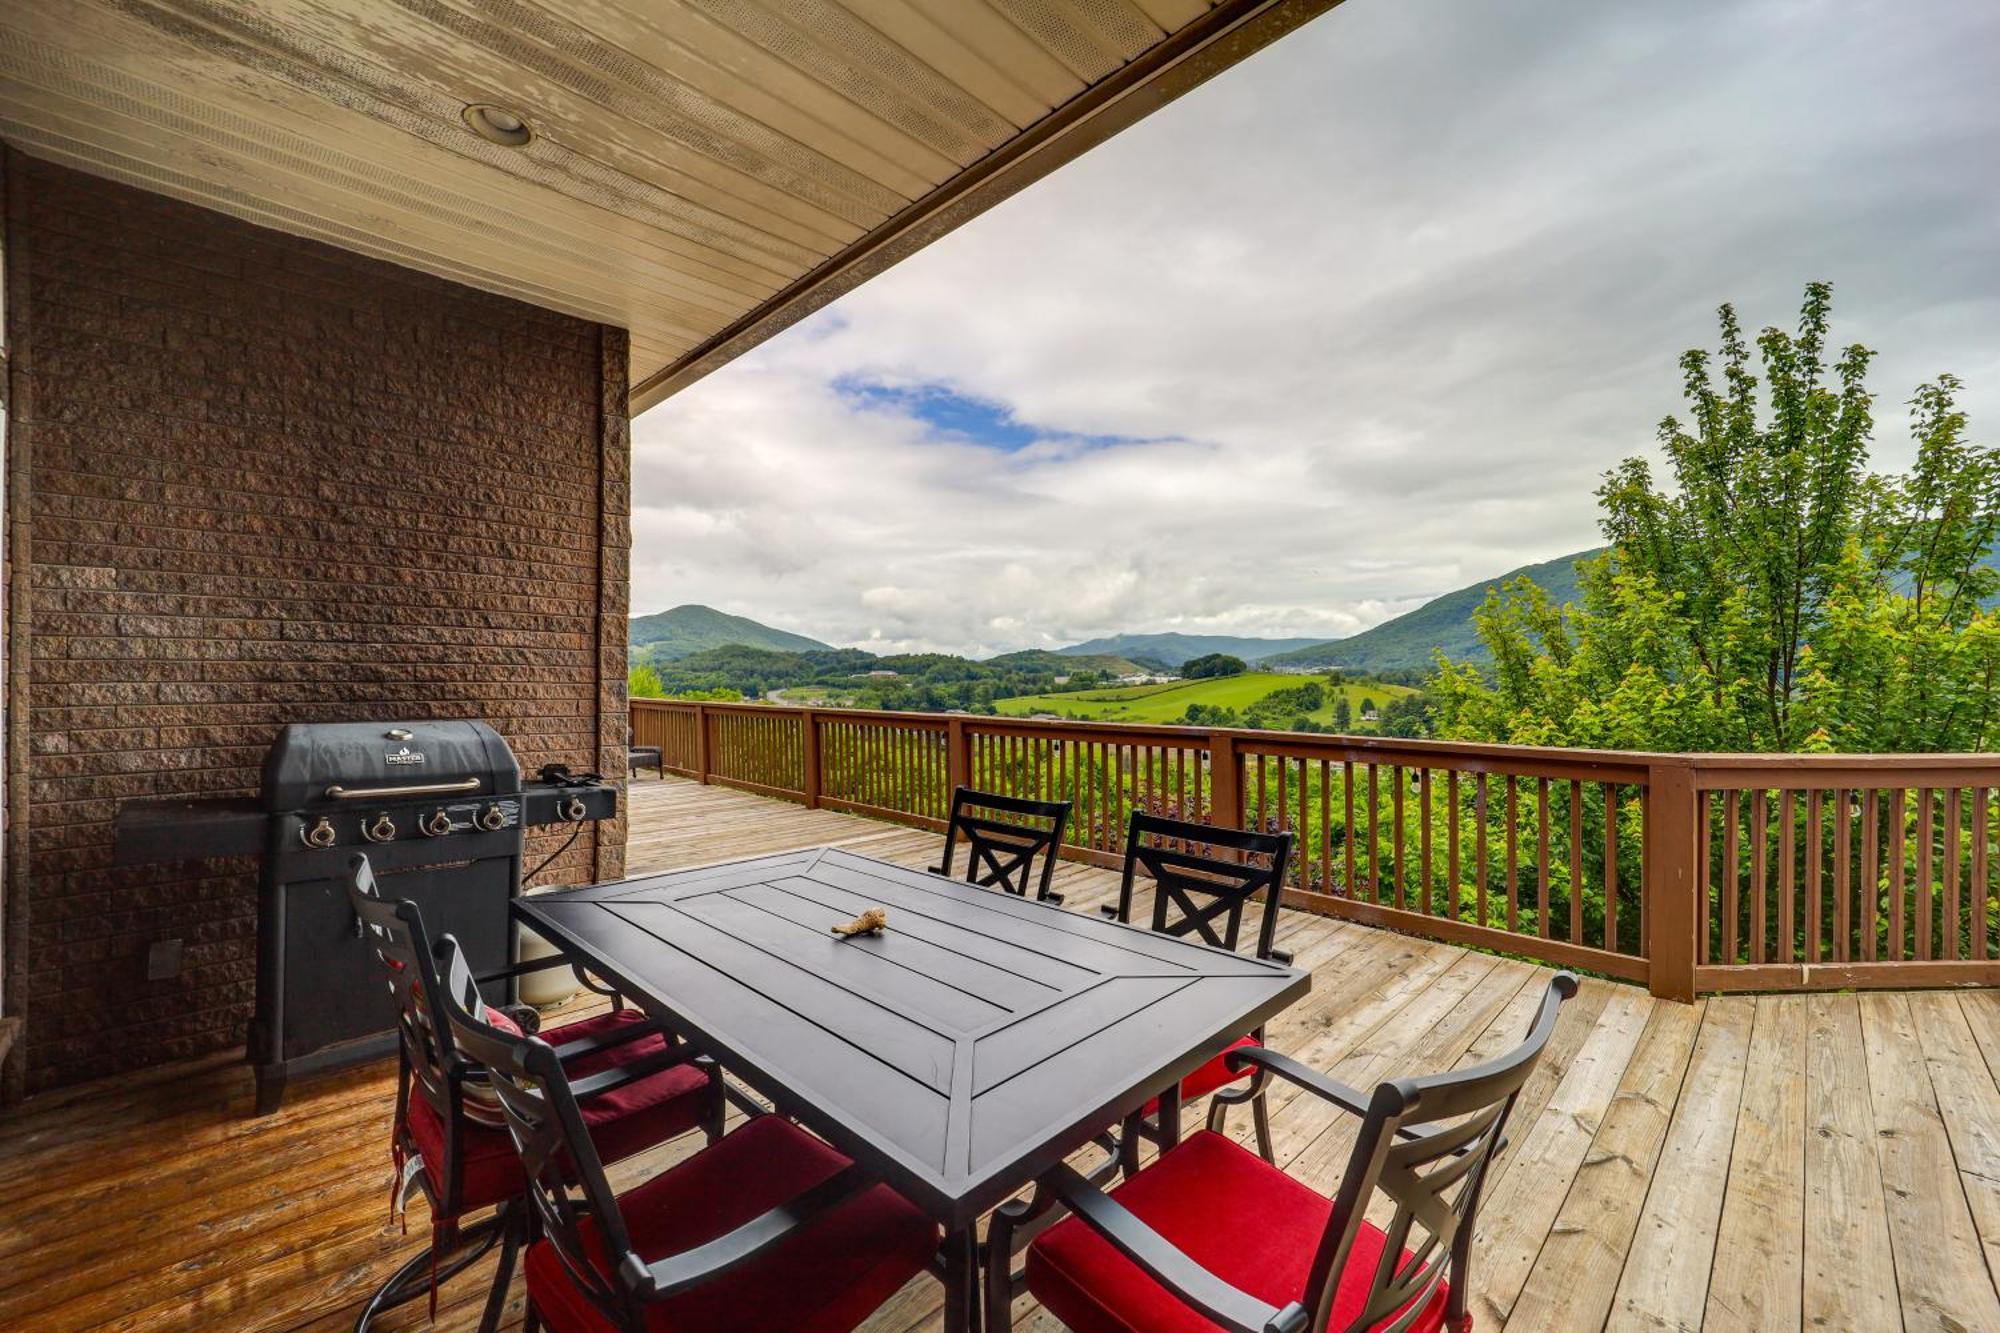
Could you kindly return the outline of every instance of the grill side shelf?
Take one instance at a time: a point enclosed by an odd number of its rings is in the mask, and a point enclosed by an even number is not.
[[[198,798],[171,798],[123,801],[114,815],[114,864],[131,865],[226,857],[251,857],[263,855],[269,816],[257,797]]]
[[[562,787],[532,781],[521,784],[525,823],[532,826],[568,823],[574,818],[566,810],[572,798],[581,801],[584,809],[583,821],[592,822],[616,817],[618,809],[618,789],[610,784],[587,787]]]

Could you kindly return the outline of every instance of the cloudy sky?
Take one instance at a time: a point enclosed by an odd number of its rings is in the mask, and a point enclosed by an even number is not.
[[[1337,636],[1368,627],[1445,590],[1596,543],[1593,486],[1618,458],[1650,449],[1655,422],[1679,406],[1677,352],[1713,341],[1713,307],[1731,299],[1751,327],[1792,322],[1805,281],[1835,282],[1836,337],[1877,348],[1878,461],[1895,467],[1908,457],[1903,404],[1916,383],[1946,369],[1963,377],[1978,439],[2000,435],[2000,10],[1974,0],[1509,0],[1352,0],[637,420],[632,598],[639,612],[699,601],[843,645],[985,654],[1126,630]]]

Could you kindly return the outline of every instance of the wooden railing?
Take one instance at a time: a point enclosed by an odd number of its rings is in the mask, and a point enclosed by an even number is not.
[[[1252,731],[633,699],[635,740],[661,748],[670,772],[813,805],[941,829],[953,785],[1072,802],[1065,855],[1105,866],[1119,864],[1130,812],[1140,809],[1219,826],[1291,830],[1297,838],[1287,901],[1329,915],[1616,976],[1684,1000],[1703,992],[2000,984],[2000,756],[1690,755],[1576,750]]]

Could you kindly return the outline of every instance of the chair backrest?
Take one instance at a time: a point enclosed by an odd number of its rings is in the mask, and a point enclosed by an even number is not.
[[[553,1048],[539,1038],[519,1036],[488,1025],[475,1014],[477,990],[456,940],[447,935],[439,944],[439,963],[445,973],[443,1005],[454,1039],[465,1053],[485,1067],[527,1179],[527,1194],[541,1229],[575,1286],[617,1326],[631,1327],[637,1317],[635,1301],[616,1279],[633,1252],[625,1222],[564,1070]],[[592,1220],[598,1245],[587,1244],[581,1226],[586,1216]]]
[[[983,792],[961,786],[953,790],[943,861],[936,873],[951,876],[956,841],[962,836],[967,842],[966,882],[1026,896],[1031,882],[1037,883],[1037,898],[1050,900],[1053,871],[1071,807],[1069,802],[1035,800]],[[1034,868],[1039,857],[1042,864],[1037,882]]]
[[[1280,898],[1292,851],[1292,833],[1269,834],[1218,828],[1136,812],[1131,815],[1116,916],[1129,922],[1137,870],[1143,868],[1156,884],[1151,925],[1154,930],[1176,936],[1195,936],[1201,943],[1237,951],[1248,904],[1262,896],[1264,905],[1256,939],[1256,956],[1267,959],[1279,956],[1274,946]]]
[[[367,856],[358,854],[350,858],[347,892],[363,936],[378,959],[393,1000],[405,1064],[419,1092],[446,1127],[456,1126],[459,1111],[460,1086],[466,1066],[455,1048],[445,1016],[437,967],[418,906],[413,902],[383,900]],[[398,1102],[398,1124],[406,1108]]]
[[[1422,1312],[1440,1282],[1451,1274],[1451,1319],[1465,1314],[1466,1266],[1482,1186],[1519,1090],[1534,1070],[1555,1027],[1561,1005],[1577,992],[1577,977],[1565,972],[1553,977],[1525,1039],[1516,1049],[1492,1061],[1461,1070],[1380,1084],[1372,1095],[1308,1280],[1303,1302],[1313,1311],[1312,1329],[1329,1331],[1333,1300],[1377,1192],[1395,1206],[1361,1311],[1342,1331],[1405,1329]]]

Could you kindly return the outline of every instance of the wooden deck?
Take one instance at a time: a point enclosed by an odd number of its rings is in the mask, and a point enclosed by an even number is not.
[[[1657,1329],[2000,1330],[1993,1266],[2000,1257],[2000,992],[1731,997],[1683,1007],[1620,984],[1586,981],[1520,1104],[1477,1236],[1474,1310],[1481,1330]],[[390,1070],[382,1066],[302,1083],[277,1117],[249,1120],[250,1081],[240,1065],[222,1060],[33,1099],[0,1124],[0,1329],[337,1329],[351,1327],[356,1302],[413,1249],[426,1222],[418,1205],[406,1238],[387,1219]],[[1473,1061],[1516,1041],[1541,990],[1544,968],[1290,912],[1280,938],[1317,977],[1314,992],[1269,1029],[1272,1044],[1356,1084]],[[912,864],[936,855],[936,836],[672,779],[634,785],[632,873],[829,842]],[[1279,1092],[1272,1112],[1282,1159],[1293,1172],[1329,1190],[1344,1161],[1353,1127],[1317,1104]],[[934,1327],[939,1288],[920,1278],[868,1325],[882,1331]],[[484,1293],[478,1269],[443,1289],[439,1326],[471,1329]],[[1108,872],[1065,864],[1057,875],[1071,906],[1091,911],[1115,886]],[[683,1141],[619,1171],[646,1173],[695,1145]],[[385,1329],[425,1326],[421,1302],[380,1323]],[[1056,1327],[1024,1301],[1017,1328]]]

